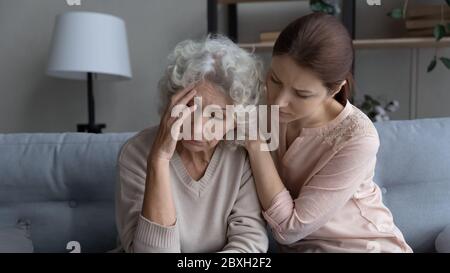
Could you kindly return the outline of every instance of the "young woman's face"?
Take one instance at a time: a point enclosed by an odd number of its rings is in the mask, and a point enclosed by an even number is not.
[[[317,112],[330,97],[329,92],[322,82],[311,70],[300,66],[290,57],[286,55],[273,57],[270,69],[267,75],[267,97],[269,105],[278,105],[280,108],[280,122],[286,123],[302,119],[306,120]]]

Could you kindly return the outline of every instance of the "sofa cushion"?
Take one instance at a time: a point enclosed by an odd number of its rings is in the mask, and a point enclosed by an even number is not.
[[[392,212],[395,222],[404,235],[406,240],[415,252],[435,252],[434,242],[437,236],[450,221],[450,185],[450,118],[438,118],[436,119],[427,119],[400,121],[379,122],[375,123],[380,137],[380,147],[377,157],[377,165],[374,180],[381,188],[383,193],[383,201]]]
[[[435,243],[435,247],[437,252],[440,253],[450,253],[450,225],[448,225],[437,237]]]
[[[34,248],[31,239],[30,233],[29,226],[20,223],[16,226],[6,227],[0,228],[0,253],[33,253]]]
[[[18,219],[25,218],[30,221],[32,229],[31,234],[35,252],[69,252],[66,248],[68,242],[73,241],[79,242],[83,252],[103,252],[115,248],[117,239],[114,204],[116,179],[116,163],[119,150],[123,144],[133,133],[86,134],[74,133],[62,134],[12,134],[0,135],[0,226],[15,224]]]

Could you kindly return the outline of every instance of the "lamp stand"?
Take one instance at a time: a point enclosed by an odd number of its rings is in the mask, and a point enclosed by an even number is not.
[[[88,74],[87,72],[87,86],[88,108],[88,124],[78,124],[77,127],[77,131],[80,132],[94,133],[97,134],[102,133],[102,129],[106,128],[106,124],[95,124],[95,103],[93,91],[93,73],[89,72]]]

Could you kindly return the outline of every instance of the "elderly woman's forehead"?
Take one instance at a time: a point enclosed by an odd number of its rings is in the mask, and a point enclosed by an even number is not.
[[[205,81],[204,82],[200,82],[195,88],[197,92],[197,96],[202,98],[202,104],[204,105],[215,104],[219,105],[224,106],[227,104],[231,104],[232,103],[231,98],[230,98],[225,94],[215,85],[209,82]]]

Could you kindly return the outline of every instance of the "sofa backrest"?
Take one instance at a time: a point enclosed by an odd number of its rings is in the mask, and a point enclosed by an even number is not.
[[[19,221],[30,223],[31,234],[36,252],[68,252],[65,247],[69,241],[79,241],[82,252],[102,252],[115,248],[117,236],[115,225],[114,196],[116,177],[116,159],[122,144],[135,133],[103,134],[99,135],[89,134],[67,133],[65,134],[12,134],[0,135],[0,227],[13,226]],[[378,154],[375,182],[380,185],[383,192],[383,200],[393,213],[395,221],[404,234],[407,241],[415,251],[434,251],[434,241],[437,235],[445,226],[450,224],[450,118],[406,121],[393,121],[376,123],[381,144]]]
[[[450,225],[450,118],[440,118],[438,119],[426,119],[406,121],[393,121],[376,123],[380,139],[380,148],[377,158],[377,166],[374,180],[381,188],[383,192],[383,201],[392,211],[396,223],[413,249],[418,252],[431,252],[435,250],[434,243],[436,236],[444,229],[446,225]]]
[[[93,134],[65,133],[67,134],[12,134],[0,135],[0,227],[13,226],[19,221],[24,221],[30,224],[30,230],[35,252],[69,252],[66,248],[68,241],[77,241],[81,244],[81,252],[103,252],[114,248],[116,243],[115,215],[114,210],[114,195],[116,176],[116,161],[119,150],[125,141],[133,135],[132,133],[108,134],[97,135]]]

